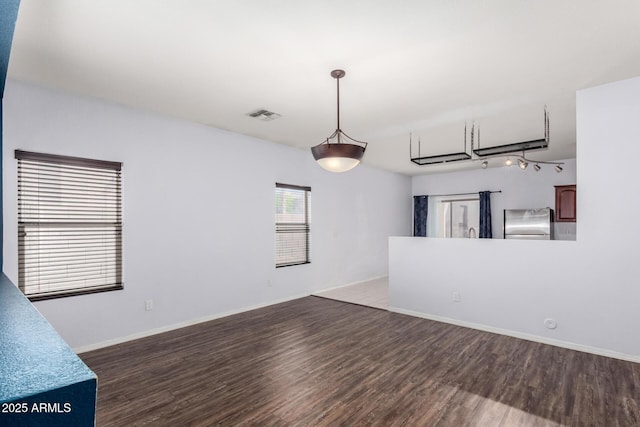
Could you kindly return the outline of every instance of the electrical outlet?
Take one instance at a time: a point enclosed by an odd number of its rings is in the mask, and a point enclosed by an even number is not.
[[[460,302],[461,300],[461,296],[460,292],[456,291],[453,291],[452,294],[452,300],[455,302]]]
[[[153,308],[153,300],[150,299],[145,301],[145,310],[147,311],[151,311]]]

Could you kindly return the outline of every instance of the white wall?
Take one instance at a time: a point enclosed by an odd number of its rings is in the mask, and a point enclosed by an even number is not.
[[[311,292],[388,274],[388,235],[410,235],[410,178],[362,166],[345,174],[330,174],[317,166],[308,150],[300,150],[217,129],[8,80],[4,102],[4,266],[6,275],[17,284],[17,226],[15,149],[92,158],[123,162],[123,264],[124,290],[44,301],[35,304],[73,348],[83,347],[285,299],[307,295]],[[274,206],[274,182],[312,186],[312,264],[275,269]],[[144,300],[153,299],[154,310],[144,311]]]
[[[503,191],[491,195],[492,215],[492,230],[494,238],[503,238],[503,209],[527,209],[532,208],[555,207],[555,185],[576,184],[576,159],[566,159],[561,173],[557,173],[552,165],[541,165],[541,170],[536,173],[531,165],[524,171],[519,168],[516,163],[510,167],[497,167],[484,170],[480,168],[476,170],[418,176],[413,178],[412,187],[413,195],[427,195],[450,194],[485,191]],[[556,238],[560,240],[576,240],[576,223],[557,223],[556,228]],[[536,159],[536,154],[533,152],[527,156]]]
[[[640,158],[636,118],[640,117],[640,77],[584,90],[577,93],[577,156],[580,165],[577,171],[577,210],[579,217],[579,236],[576,242],[446,239],[398,237],[390,238],[390,299],[395,310],[584,350],[640,362],[640,342],[638,338],[640,289],[636,267],[640,229],[634,225],[633,214],[640,209],[640,194],[635,187],[640,178],[640,171],[625,159]],[[555,330],[545,329],[544,318],[554,318],[559,326]],[[461,292],[461,302],[452,302],[452,291]]]

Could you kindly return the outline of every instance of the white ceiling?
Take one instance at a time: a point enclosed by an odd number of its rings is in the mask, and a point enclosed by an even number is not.
[[[104,99],[306,149],[323,141],[336,127],[335,80],[329,76],[332,68],[346,69],[346,77],[341,80],[341,128],[352,137],[369,142],[364,163],[411,175],[478,166],[477,161],[440,166],[417,166],[409,161],[409,134],[422,141],[421,156],[463,151],[465,122],[475,121],[481,127],[481,146],[492,146],[543,137],[543,107],[549,105],[551,140],[549,149],[528,155],[542,161],[575,157],[575,90],[640,75],[640,0],[410,0],[393,2],[374,0],[209,0],[22,0],[9,65],[8,77]],[[283,115],[268,123],[248,117],[246,113],[263,108]]]

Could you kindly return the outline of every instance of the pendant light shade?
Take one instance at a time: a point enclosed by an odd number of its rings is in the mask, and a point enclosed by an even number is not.
[[[329,171],[334,172],[344,172],[352,169],[359,164],[364,154],[365,148],[359,145],[347,143],[332,143],[326,142],[312,147],[312,154],[320,166]]]
[[[350,137],[340,129],[340,102],[339,79],[345,76],[344,70],[333,70],[330,75],[337,80],[337,129],[323,142],[311,148],[312,153],[314,158],[321,167],[331,172],[344,172],[352,169],[359,164],[364,154],[367,144],[368,143],[356,140]]]

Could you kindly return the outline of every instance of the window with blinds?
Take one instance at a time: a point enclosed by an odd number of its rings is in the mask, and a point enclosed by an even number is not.
[[[121,203],[121,163],[29,152],[16,150],[15,156],[18,162],[18,238],[19,288],[32,300],[36,300],[113,290],[122,289],[122,226]]]
[[[275,195],[276,225],[276,267],[282,267],[310,263],[310,202],[311,188],[285,184],[276,183]]]

